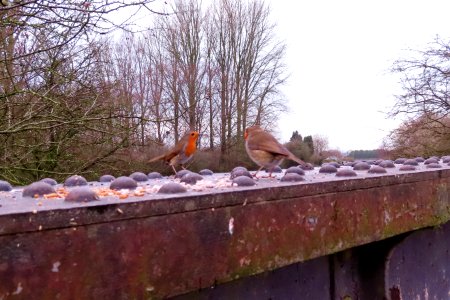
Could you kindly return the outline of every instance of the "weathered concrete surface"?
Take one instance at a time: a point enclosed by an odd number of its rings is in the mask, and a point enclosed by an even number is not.
[[[162,298],[177,295],[333,253],[416,229],[441,224],[449,219],[450,169],[429,171],[351,179],[335,179],[297,184],[262,183],[252,188],[236,188],[215,193],[192,193],[176,196],[149,196],[144,199],[130,199],[126,201],[101,201],[82,205],[63,203],[56,203],[35,211],[16,205],[4,206],[0,216],[0,298],[12,297],[26,299],[135,299]]]

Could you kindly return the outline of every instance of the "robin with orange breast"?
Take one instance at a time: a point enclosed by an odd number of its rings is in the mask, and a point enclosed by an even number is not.
[[[188,162],[193,156],[197,149],[196,143],[199,136],[199,133],[196,131],[191,131],[183,136],[175,146],[166,153],[162,155],[156,157],[149,160],[149,162],[153,162],[158,160],[162,160],[172,167],[173,171],[177,173],[175,166],[180,165],[185,170],[184,164]]]
[[[280,164],[286,158],[294,161],[304,166],[305,162],[298,158],[285,147],[281,144],[269,133],[265,131],[259,126],[255,125],[246,129],[244,134],[246,151],[253,161],[261,167],[258,170],[254,175],[256,178],[256,175],[262,168],[271,169]],[[272,177],[272,172],[270,171],[269,177]]]

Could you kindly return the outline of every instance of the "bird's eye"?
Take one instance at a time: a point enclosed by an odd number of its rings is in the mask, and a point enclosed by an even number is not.
[[[191,136],[195,136],[195,133],[191,133]]]

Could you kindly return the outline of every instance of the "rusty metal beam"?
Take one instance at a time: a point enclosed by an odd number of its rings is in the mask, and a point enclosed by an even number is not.
[[[17,198],[14,205],[2,200],[0,216],[0,299],[15,294],[26,299],[88,299],[132,299],[165,298],[315,258],[424,227],[441,224],[450,219],[450,169],[443,169],[435,171],[428,171],[350,179],[334,178],[327,180],[297,184],[261,182],[257,187],[233,188],[225,191],[189,193],[175,196],[150,196],[122,201],[107,199],[94,203],[80,204],[56,202],[35,211],[32,200]]]
[[[450,264],[450,222],[445,225],[413,232],[391,250],[385,264],[385,278],[384,285],[385,295],[387,299],[395,300],[408,299],[448,299],[450,295],[450,279],[448,275]]]

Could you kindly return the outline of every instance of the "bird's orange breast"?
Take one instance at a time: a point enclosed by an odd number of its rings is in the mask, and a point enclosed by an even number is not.
[[[186,146],[185,151],[185,155],[189,157],[190,156],[194,154],[196,150],[196,138],[190,137]]]

